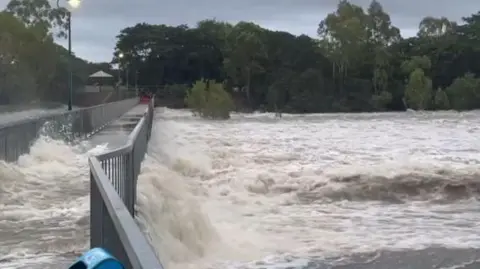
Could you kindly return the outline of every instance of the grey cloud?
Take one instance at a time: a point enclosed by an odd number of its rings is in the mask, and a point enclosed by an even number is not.
[[[214,18],[234,22],[241,20],[255,21],[265,27],[272,29],[289,31],[296,34],[305,33],[315,37],[317,25],[327,14],[335,9],[338,0],[214,0],[178,0],[170,1],[148,0],[83,0],[82,5],[79,9],[74,11],[73,24],[73,48],[77,55],[93,60],[110,60],[115,43],[115,36],[125,27],[141,22],[172,24],[170,25],[187,24],[193,26],[197,21],[208,18]],[[407,35],[415,34],[418,24],[422,17],[429,16],[444,16],[457,20],[474,12],[479,9],[478,0],[461,0],[453,2],[452,0],[380,0],[384,8],[391,15],[393,23],[402,30],[402,34]],[[365,7],[369,4],[370,0],[352,0],[351,2]],[[7,0],[0,0],[0,5],[7,2]]]

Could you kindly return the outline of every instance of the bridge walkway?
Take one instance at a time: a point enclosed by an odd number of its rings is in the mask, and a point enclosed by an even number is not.
[[[138,104],[118,119],[114,121],[98,133],[92,136],[89,140],[91,146],[106,144],[108,149],[113,149],[124,146],[127,142],[128,137],[137,124],[140,120],[149,106],[145,104]]]

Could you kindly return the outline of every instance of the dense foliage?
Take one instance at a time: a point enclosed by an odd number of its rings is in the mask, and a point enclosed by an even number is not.
[[[11,0],[4,11],[0,11],[0,104],[24,103],[37,100],[66,102],[68,93],[68,70],[67,66],[69,54],[67,50],[54,43],[54,35],[62,38],[66,36],[66,9],[52,8],[48,0]],[[93,64],[73,56],[72,62],[73,82],[75,87],[85,84],[88,75],[101,69],[105,70],[110,69],[110,65],[106,63],[100,64]]]
[[[230,113],[234,108],[234,106],[232,98],[228,92],[224,90],[223,84],[216,82],[212,80],[208,81],[199,80],[194,84],[192,88],[188,90],[184,101],[194,114],[209,119],[230,119]]]
[[[480,73],[480,12],[464,18],[461,26],[445,18],[426,17],[420,23],[417,37],[401,38],[399,29],[392,24],[388,14],[376,0],[366,9],[342,0],[334,11],[318,23],[318,40],[304,35],[295,36],[286,32],[267,30],[253,23],[241,22],[234,25],[213,20],[205,20],[198,23],[196,27],[157,25],[142,23],[123,29],[118,37],[114,62],[119,61],[118,54],[123,53],[122,64],[135,71],[130,73],[130,81],[134,80],[140,85],[151,85],[150,89],[171,88],[174,84],[191,85],[201,78],[222,82],[235,98],[244,100],[243,105],[249,108],[301,112],[356,111],[419,109],[471,109],[480,107],[480,81],[477,77]]]

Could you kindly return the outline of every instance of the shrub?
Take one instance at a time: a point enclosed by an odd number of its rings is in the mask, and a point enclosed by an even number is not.
[[[208,81],[198,80],[187,93],[185,100],[187,105],[195,115],[210,119],[226,119],[230,118],[230,113],[234,108],[234,104],[232,98],[228,92],[224,89],[223,85],[212,80]]]
[[[387,106],[391,103],[393,98],[391,93],[387,91],[383,91],[378,94],[374,94],[371,99],[371,102],[374,108],[378,110],[385,110]]]
[[[449,99],[445,91],[440,88],[439,87],[435,95],[434,100],[435,108],[439,110],[446,110],[450,108],[450,104]]]
[[[166,85],[163,90],[166,93],[170,96],[184,98],[189,89],[190,88],[186,85],[182,84],[169,84],[171,85]]]

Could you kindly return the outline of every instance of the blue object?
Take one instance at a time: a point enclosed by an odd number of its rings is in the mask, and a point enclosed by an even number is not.
[[[111,255],[105,250],[101,248],[93,248],[82,255],[73,265],[68,268],[71,269],[124,269],[124,266],[115,258]]]

